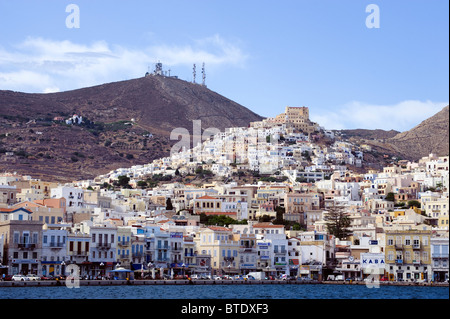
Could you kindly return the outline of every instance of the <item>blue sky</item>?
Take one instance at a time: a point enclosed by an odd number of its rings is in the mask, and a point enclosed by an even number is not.
[[[329,129],[355,128],[408,130],[442,109],[449,101],[449,5],[447,0],[386,1],[382,0],[322,0],[312,1],[290,0],[271,1],[265,0],[198,0],[132,1],[40,0],[0,0],[0,89],[39,93],[62,91],[140,77],[159,60],[166,70],[184,80],[192,81],[192,65],[197,64],[197,82],[201,81],[201,64],[206,64],[206,81],[209,88],[245,106],[264,117],[274,116],[284,111],[285,106],[309,106],[312,120]],[[372,13],[365,10],[370,3],[379,7],[380,28],[367,28],[365,19]],[[67,28],[66,20],[72,13],[65,10],[70,3],[79,7],[79,28]]]

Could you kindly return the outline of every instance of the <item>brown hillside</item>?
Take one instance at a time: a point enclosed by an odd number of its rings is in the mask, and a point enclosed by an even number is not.
[[[433,153],[439,156],[444,156],[449,155],[449,106],[446,106],[439,112],[433,116],[425,120],[411,130],[397,134],[396,136],[387,140],[387,142],[391,145],[401,154],[406,158],[416,160]]]
[[[150,76],[136,79],[105,84],[71,91],[48,94],[31,94],[8,91],[0,91],[0,171],[15,171],[38,178],[66,181],[91,178],[116,168],[148,163],[153,159],[169,155],[171,146],[178,141],[170,141],[170,132],[175,128],[185,128],[192,132],[193,120],[202,120],[202,129],[213,127],[222,130],[228,127],[247,126],[252,121],[261,121],[262,117],[242,106],[200,85],[191,83],[174,78],[159,76]],[[81,126],[67,125],[63,122],[53,121],[55,117],[67,118],[76,113],[89,121]],[[153,137],[147,137],[148,133],[152,133]]]

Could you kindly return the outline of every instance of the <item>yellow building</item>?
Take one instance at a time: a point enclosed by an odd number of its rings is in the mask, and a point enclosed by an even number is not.
[[[222,200],[218,198],[206,195],[201,197],[194,199],[194,203],[193,210],[194,214],[209,213],[218,213],[222,212]]]
[[[304,131],[308,133],[312,133],[316,128],[316,124],[310,121],[309,116],[309,107],[291,107],[287,106],[284,113],[285,117],[286,124],[291,126],[299,130]]]
[[[386,245],[385,250],[386,270],[387,276],[390,281],[428,281],[432,279],[431,262],[431,251],[430,247],[431,235],[431,231],[408,230],[388,231],[386,233]]]
[[[195,239],[198,254],[211,256],[211,265],[213,273],[222,275],[229,274],[231,275],[239,272],[239,255],[240,245],[239,241],[233,240],[232,230],[226,227],[214,226],[210,226],[201,229]]]

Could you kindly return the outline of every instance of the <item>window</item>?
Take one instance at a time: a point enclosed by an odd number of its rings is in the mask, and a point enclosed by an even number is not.
[[[405,238],[405,245],[410,246],[411,244],[411,240],[409,236],[408,236],[406,237]]]
[[[390,237],[388,239],[388,245],[391,246],[393,245],[393,239],[394,238]]]
[[[410,251],[405,251],[405,259],[406,261],[410,261],[411,259],[411,255]]]
[[[94,234],[96,233],[92,234],[92,243],[95,243],[96,241],[96,234]]]

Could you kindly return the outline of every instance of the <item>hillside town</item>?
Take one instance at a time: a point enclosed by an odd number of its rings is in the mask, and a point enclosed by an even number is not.
[[[361,281],[376,273],[380,280],[395,282],[448,282],[449,235],[449,156],[429,155],[416,162],[400,160],[379,170],[367,168],[363,154],[371,149],[336,139],[333,133],[310,121],[308,107],[286,107],[285,112],[276,117],[250,123],[248,127],[231,128],[223,132],[212,129],[198,130],[199,134],[191,136],[186,133],[170,155],[147,164],[114,170],[91,180],[83,180],[62,184],[8,172],[0,175],[0,274],[5,277],[17,274],[34,274],[42,278],[65,277],[67,266],[76,265],[82,278],[108,278],[115,269],[124,269],[136,278],[177,278],[181,276],[217,277],[221,278],[259,273],[271,278],[286,277],[307,280],[344,280]]]

